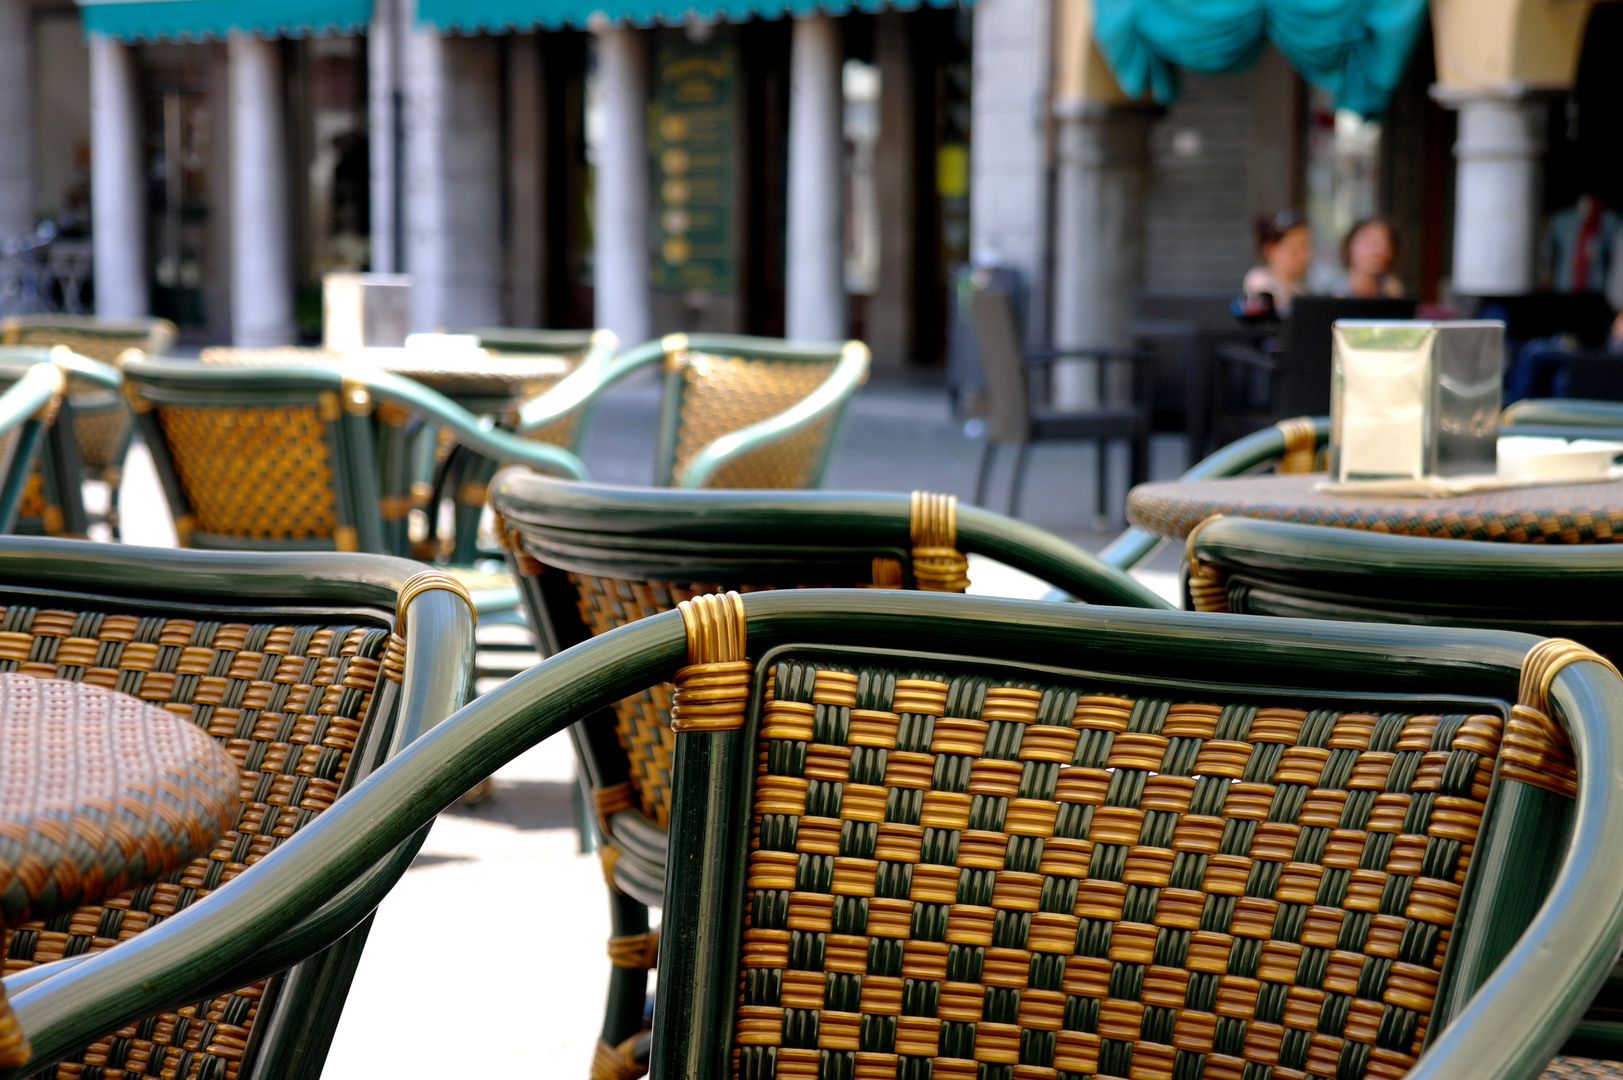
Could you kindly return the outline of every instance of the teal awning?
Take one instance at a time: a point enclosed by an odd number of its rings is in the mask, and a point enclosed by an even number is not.
[[[600,19],[642,26],[658,24],[677,25],[693,20],[741,22],[755,17],[770,18],[821,12],[832,15],[889,10],[913,10],[926,7],[960,7],[960,0],[775,0],[418,0],[418,22],[441,31],[492,32],[555,29],[565,26],[583,28]],[[962,0],[962,6],[968,6],[971,0]]]
[[[80,4],[84,31],[127,41],[224,39],[233,31],[268,37],[301,37],[311,35],[352,33],[364,30],[371,17],[372,0],[107,0]]]
[[[1242,70],[1254,63],[1266,43],[1273,42],[1306,81],[1332,94],[1337,104],[1371,118],[1380,115],[1402,74],[1426,14],[1426,0],[1095,0],[1095,39],[1124,92],[1136,98],[1150,92],[1156,101],[1169,104],[1179,95],[1178,67],[1209,74]]]

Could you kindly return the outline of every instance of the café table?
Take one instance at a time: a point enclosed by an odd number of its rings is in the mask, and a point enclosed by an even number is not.
[[[0,930],[10,929],[153,882],[211,849],[232,824],[241,779],[236,762],[210,737],[188,719],[134,697],[90,684],[13,672],[0,674]],[[27,1061],[30,1047],[0,990],[0,1067],[14,1067]]]
[[[1623,480],[1582,483],[1561,483],[1483,491],[1440,497],[1407,497],[1323,492],[1316,489],[1328,479],[1321,474],[1276,474],[1220,479],[1160,482],[1138,485],[1128,494],[1127,519],[1134,525],[1162,539],[1183,540],[1198,523],[1217,514],[1425,537],[1524,543],[1609,543],[1623,539]]]

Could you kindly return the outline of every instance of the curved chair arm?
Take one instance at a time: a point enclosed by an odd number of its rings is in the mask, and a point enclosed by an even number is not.
[[[41,414],[63,392],[65,384],[64,373],[56,364],[36,363],[23,372],[20,378],[0,395],[0,432],[9,431],[18,425]]]
[[[587,470],[577,455],[562,447],[521,437],[480,419],[443,395],[412,379],[376,369],[344,367],[345,378],[362,380],[375,398],[398,405],[443,426],[456,441],[473,451],[503,464],[521,464],[563,475],[572,479],[587,479]]]
[[[92,388],[116,392],[123,386],[123,373],[116,367],[78,354],[63,346],[50,348],[50,361],[67,373],[74,383],[86,384]]]
[[[1072,597],[1094,604],[1173,610],[1173,604],[1117,568],[1054,535],[1020,521],[975,506],[959,504],[956,511],[959,547],[968,552],[982,555],[1039,578]]]
[[[593,331],[587,354],[575,370],[550,388],[524,403],[520,410],[516,431],[521,434],[544,427],[592,404],[595,399],[617,376],[610,375],[617,355],[618,339],[610,330]]]
[[[551,658],[472,703],[421,738],[225,888],[115,948],[100,952],[10,998],[36,1057],[0,1080],[32,1075],[100,1034],[197,995],[355,881],[448,806],[473,782],[580,718],[662,678],[687,662],[686,632],[680,612],[667,612],[632,623]],[[1461,678],[1512,693],[1533,637],[1480,631],[1318,624],[1309,631],[1287,620],[1247,620],[1244,632],[1217,633],[1219,616],[1140,612],[923,594],[789,589],[746,596],[749,655],[759,656],[778,644],[809,640],[868,646],[905,635],[918,650],[951,650],[972,635],[985,657],[1074,666],[1079,640],[1104,640],[1126,674],[1155,675],[1176,657],[1182,678],[1223,682],[1235,663],[1267,655],[1275,673],[1303,692],[1366,676],[1371,655],[1387,657],[1392,688],[1419,694],[1459,692]],[[1623,861],[1604,856],[1623,842],[1623,794],[1611,782],[1623,769],[1623,752],[1613,731],[1623,710],[1623,683],[1599,664],[1583,662],[1562,669],[1552,687],[1553,715],[1573,733],[1581,784],[1566,858],[1547,901],[1495,974],[1410,1074],[1432,1080],[1510,1080],[1537,1075],[1527,1064],[1559,1039],[1602,979],[1623,939]],[[1193,625],[1208,631],[1193,651],[1183,631]]]
[[[783,412],[722,436],[706,446],[692,459],[677,486],[690,489],[702,488],[715,472],[730,462],[783,438],[832,413],[837,413],[866,379],[871,360],[867,346],[857,340],[842,344],[837,364],[827,379],[810,394]]]
[[[1563,866],[1531,923],[1462,1010],[1440,1031],[1405,1080],[1508,1080],[1537,1077],[1558,1050],[1572,1024],[1598,991],[1617,958],[1619,934],[1623,934],[1623,862],[1614,855],[1623,841],[1623,793],[1615,782],[1623,767],[1623,747],[1599,725],[1579,723],[1579,717],[1618,716],[1623,706],[1623,688],[1615,674],[1596,662],[1582,660],[1558,671],[1548,691],[1553,717],[1571,736],[1577,764],[1579,797]]]
[[[1183,473],[1179,479],[1187,481],[1238,476],[1253,468],[1283,456],[1287,449],[1286,431],[1276,424],[1247,435],[1219,449]],[[1100,560],[1119,569],[1130,569],[1152,553],[1164,541],[1134,526],[1124,531],[1098,554]],[[1323,446],[1329,437],[1330,423],[1329,417],[1313,417],[1312,421],[1315,446]]]

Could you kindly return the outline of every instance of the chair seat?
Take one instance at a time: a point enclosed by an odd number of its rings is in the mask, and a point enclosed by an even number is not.
[[[1031,415],[1030,438],[1040,440],[1132,438],[1145,420],[1144,409],[1132,407],[1106,407],[1079,413],[1053,412],[1049,411],[1035,412]]]
[[[92,685],[11,672],[0,675],[0,926],[14,926],[148,883],[209,850],[232,822],[239,786],[238,765],[208,735],[182,717],[131,696]],[[27,1059],[27,1048],[8,1005],[0,995],[0,1065],[16,1065]]]

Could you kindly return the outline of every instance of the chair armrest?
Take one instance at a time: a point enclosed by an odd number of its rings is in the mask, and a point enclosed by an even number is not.
[[[515,430],[521,435],[544,427],[592,405],[597,396],[617,379],[649,361],[643,358],[623,369],[617,363],[617,340],[611,331],[600,330],[595,332],[585,357],[576,369],[556,384],[523,404],[519,411],[519,420]]]
[[[1173,610],[1173,605],[1116,567],[1110,566],[1087,552],[1047,532],[978,507],[960,504],[957,508],[957,538],[960,549],[985,556],[1032,575],[1085,603],[1142,608]]]
[[[1099,552],[1097,558],[1103,563],[1125,571],[1143,561],[1160,545],[1162,539],[1133,526],[1125,530]]]
[[[0,394],[0,432],[10,431],[18,425],[38,415],[64,391],[65,379],[63,371],[55,364],[41,363],[28,368],[17,381]]]
[[[783,412],[720,437],[703,448],[692,460],[677,487],[690,489],[702,488],[714,473],[728,463],[778,440],[842,408],[867,376],[870,363],[870,353],[862,342],[846,342],[832,373],[813,392]]]
[[[361,379],[374,396],[432,420],[449,430],[457,442],[480,454],[502,463],[520,464],[578,479],[587,479],[586,467],[574,453],[557,446],[521,437],[481,420],[438,392],[412,379],[375,369],[345,368],[345,377]]]
[[[1573,398],[1555,398],[1531,399],[1518,401],[1505,408],[1502,415],[1502,424],[1510,429],[1537,425],[1582,427],[1623,428],[1623,403]]]
[[[50,361],[69,375],[73,382],[84,384],[97,389],[117,391],[123,386],[123,375],[116,367],[75,353],[65,347],[60,346],[50,349]]]

